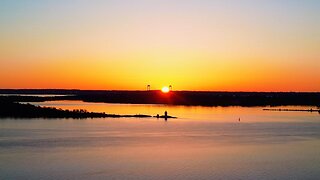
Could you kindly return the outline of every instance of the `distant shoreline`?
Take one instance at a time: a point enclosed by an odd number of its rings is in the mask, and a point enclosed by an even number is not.
[[[12,94],[13,96],[6,97],[11,101],[20,102],[37,102],[61,100],[80,100],[86,102],[118,103],[139,104],[156,104],[196,106],[241,106],[245,107],[260,106],[284,106],[291,105],[314,106],[320,107],[320,92],[221,92],[217,91],[213,92],[205,91],[174,91],[167,93],[163,93],[157,90],[147,91],[128,91],[106,90],[76,90],[54,89],[0,89],[0,94]],[[41,95],[59,95],[57,96],[29,96],[34,94]],[[15,94],[21,94],[21,96],[13,95]],[[27,96],[23,96],[24,93]]]

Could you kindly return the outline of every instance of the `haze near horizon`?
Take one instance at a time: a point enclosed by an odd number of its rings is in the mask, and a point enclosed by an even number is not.
[[[128,90],[144,90],[149,83],[152,89],[160,89],[164,86],[172,85],[175,90],[248,91],[320,91],[320,15],[320,1],[312,0],[301,1],[295,0],[266,0],[262,1],[244,0],[211,1],[207,0],[160,0],[149,1],[145,0],[131,1],[127,0],[91,1],[80,0],[76,1],[68,0],[63,1],[35,0],[24,1],[14,0],[1,0],[0,5],[0,83],[0,88],[46,88]]]

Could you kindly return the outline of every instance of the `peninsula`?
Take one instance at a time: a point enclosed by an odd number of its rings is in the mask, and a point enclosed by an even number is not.
[[[5,98],[1,97],[3,98],[0,98],[0,118],[73,118],[77,119],[92,118],[119,118],[123,117],[146,118],[152,118],[150,117],[163,118],[165,119],[170,118],[175,118],[177,117],[169,116],[160,116],[160,117],[148,115],[140,114],[130,115],[126,115],[110,114],[95,112],[89,112],[85,110],[80,109],[72,110],[64,110],[51,107],[42,107],[29,104],[24,104],[10,101]]]

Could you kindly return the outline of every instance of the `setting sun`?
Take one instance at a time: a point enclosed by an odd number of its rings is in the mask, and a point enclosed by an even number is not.
[[[170,91],[169,87],[165,86],[160,90],[164,93],[168,93]]]

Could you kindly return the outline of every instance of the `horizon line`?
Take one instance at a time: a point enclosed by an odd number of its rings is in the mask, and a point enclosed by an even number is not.
[[[117,89],[86,89],[68,88],[0,88],[0,91],[9,90],[15,91],[24,90],[53,90],[72,91],[128,91],[126,92],[133,91],[137,91],[141,92],[148,91],[161,91],[161,89],[142,90],[142,89],[131,90]],[[172,90],[172,92],[221,92],[240,93],[320,93],[320,91],[242,91],[244,90],[237,91],[219,90]]]

